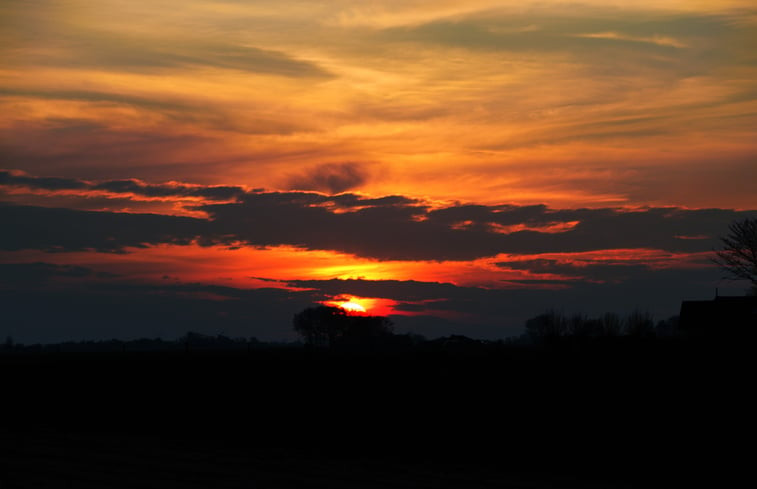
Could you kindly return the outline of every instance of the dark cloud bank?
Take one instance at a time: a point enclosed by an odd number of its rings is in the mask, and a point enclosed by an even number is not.
[[[165,243],[183,245],[299,246],[306,249],[331,250],[384,260],[465,260],[498,255],[646,248],[671,252],[707,252],[718,246],[718,236],[725,233],[731,220],[757,215],[755,211],[667,208],[551,209],[545,206],[457,205],[439,209],[405,196],[367,197],[350,193],[329,196],[312,192],[255,192],[236,187],[202,187],[177,184],[153,185],[131,179],[96,183],[60,178],[39,178],[1,172],[0,186],[22,186],[38,189],[108,190],[117,194],[169,197],[198,196],[207,202],[193,207],[208,214],[208,219],[150,214],[135,214],[0,204],[0,253],[29,249],[59,252],[88,250],[126,254],[136,248]],[[607,311],[625,312],[638,306],[662,318],[676,313],[682,299],[709,298],[722,275],[714,267],[659,269],[637,260],[573,263],[536,256],[520,261],[502,261],[498,266],[559,275],[555,281],[506,284],[499,290],[430,282],[348,280],[302,281],[293,276],[287,285],[303,290],[276,288],[250,290],[194,284],[141,284],[80,266],[39,263],[0,263],[0,305],[4,312],[4,331],[22,341],[53,341],[72,339],[151,336],[176,337],[191,329],[208,333],[259,337],[265,339],[292,338],[291,315],[316,301],[343,294],[398,300],[397,310],[417,314],[396,319],[397,329],[435,336],[454,333],[493,338],[518,334],[525,320],[550,307],[591,314]],[[570,222],[563,232],[546,232],[547,227]],[[515,225],[531,229],[502,233]]]
[[[246,192],[234,187],[186,187],[179,185],[148,185],[132,179],[90,184],[89,188],[152,196],[201,196],[211,199],[237,199],[230,203],[207,203],[186,208],[206,212],[210,219],[160,215],[101,212],[6,204],[0,205],[0,225],[4,231],[0,240],[0,250],[38,249],[62,251],[91,250],[121,252],[128,248],[164,243],[179,244],[239,244],[253,246],[291,245],[314,250],[330,250],[383,260],[467,260],[505,253],[524,254],[586,251],[625,248],[649,248],[677,252],[708,252],[718,245],[718,237],[726,232],[728,223],[735,219],[757,215],[756,211],[739,211],[724,209],[645,208],[632,210],[617,208],[591,209],[551,209],[543,205],[523,206],[502,205],[490,206],[461,204],[434,210],[421,202],[402,196],[371,198],[349,193],[329,196],[311,192]],[[60,188],[68,184],[65,179],[46,179],[33,184],[38,188]],[[546,232],[545,227],[575,222],[563,232]],[[524,225],[527,229],[506,233],[507,226]]]
[[[135,179],[110,180],[97,183],[75,178],[49,177],[41,177],[33,176],[20,172],[13,172],[6,170],[0,170],[0,187],[21,187],[38,190],[57,191],[99,191],[120,194],[132,194],[138,196],[150,198],[175,198],[194,197],[217,201],[222,201],[235,199],[245,193],[244,188],[237,186],[209,186],[189,185],[177,183],[157,184],[151,184]]]

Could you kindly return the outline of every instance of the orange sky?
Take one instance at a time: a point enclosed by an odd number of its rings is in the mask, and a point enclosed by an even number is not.
[[[357,189],[376,195],[396,193],[479,202],[547,202],[553,205],[654,204],[749,207],[755,205],[753,184],[737,184],[736,192],[722,185],[739,175],[757,178],[754,165],[757,104],[754,90],[757,13],[752,1],[723,1],[623,2],[464,2],[392,1],[364,2],[187,2],[164,1],[36,2],[34,8],[21,1],[3,2],[1,89],[6,166],[46,174],[241,184],[267,188],[320,186],[319,190]],[[334,186],[307,181],[318,166],[354,164],[356,176]]]
[[[0,181],[0,201],[22,205],[212,218],[200,205],[236,203],[237,194],[215,200],[191,194],[189,187],[230,186],[242,192],[307,191],[329,196],[346,192],[363,197],[403,196],[430,210],[470,204],[486,206],[544,204],[550,209],[645,209],[649,207],[757,209],[757,10],[752,0],[700,1],[508,1],[384,0],[360,2],[158,0],[36,1],[11,0],[0,3],[0,166],[16,183]],[[419,281],[498,289],[521,286],[565,288],[573,280],[607,280],[555,272],[565,263],[611,263],[616,252],[628,266],[699,268],[707,249],[671,249],[656,243],[551,253],[496,250],[467,259],[389,259],[291,238],[263,247],[242,243],[236,248],[158,243],[117,254],[82,251],[60,254],[8,246],[0,257],[6,263],[30,261],[95,267],[137,281],[173,280],[247,288],[266,285],[249,277],[281,281],[345,279]],[[461,220],[448,225],[463,231],[475,225],[506,235],[522,231],[565,233],[584,221],[496,223]],[[127,179],[145,185],[183,186],[183,196],[119,190],[108,183]],[[24,178],[68,178],[65,189],[56,183],[18,183]],[[501,263],[521,260],[537,268],[510,268]],[[703,235],[711,240],[715,227],[709,220]]]

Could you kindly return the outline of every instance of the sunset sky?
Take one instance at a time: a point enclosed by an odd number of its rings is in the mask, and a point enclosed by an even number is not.
[[[715,292],[741,294],[747,285],[726,280],[708,259],[732,220],[757,215],[757,13],[754,0],[558,1],[337,0],[219,1],[196,0],[4,0],[0,5],[0,298],[4,313],[0,333],[25,341],[179,336],[188,330],[272,340],[294,338],[291,315],[314,303],[357,302],[371,314],[391,315],[397,329],[435,337],[452,333],[493,339],[520,334],[525,320],[550,308],[591,314],[640,308],[662,319],[677,313],[682,299],[710,299]]]

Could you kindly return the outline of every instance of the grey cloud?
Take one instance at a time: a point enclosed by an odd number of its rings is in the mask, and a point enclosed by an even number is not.
[[[60,265],[41,262],[36,262],[32,263],[0,263],[0,288],[4,285],[16,287],[20,285],[39,285],[57,277],[80,278],[104,277],[107,275],[98,275],[91,268],[73,265]],[[113,276],[109,274],[106,276]]]
[[[403,196],[397,195],[393,195],[376,198],[368,198],[349,193],[331,196],[328,199],[340,207],[348,208],[352,207],[379,206],[400,206],[421,204],[418,200]]]
[[[570,15],[529,13],[503,16],[495,12],[488,16],[472,16],[454,21],[444,20],[408,27],[390,28],[383,31],[382,35],[391,40],[425,41],[476,49],[543,50],[560,51],[592,47],[628,47],[666,53],[675,53],[680,48],[658,41],[664,36],[688,40],[694,38],[718,38],[746,28],[734,22],[735,18],[721,15],[668,15],[639,13],[631,17],[617,11],[592,9],[584,11],[585,15]],[[617,33],[619,37],[581,37],[608,32]]]
[[[17,188],[0,186],[0,202],[6,201],[15,205],[40,207],[121,212],[144,213],[155,213],[168,212],[172,214],[177,214],[173,201],[157,202],[147,199],[136,199],[128,194],[117,195],[111,194],[101,195],[85,192],[80,194],[58,193],[16,192]]]
[[[207,66],[291,77],[318,78],[328,78],[333,76],[315,63],[300,59],[287,53],[230,42],[211,37],[199,40],[195,37],[139,36],[111,32],[95,28],[75,27],[69,24],[54,21],[47,23],[43,29],[38,28],[42,18],[19,14],[24,12],[16,12],[17,22],[5,28],[6,36],[17,46],[27,46],[41,43],[58,48],[53,56],[44,53],[26,52],[23,60],[15,59],[12,51],[8,55],[8,60],[41,65],[64,66],[90,66],[115,68],[130,71],[153,71],[176,67]]]
[[[505,253],[577,252],[604,249],[641,247],[678,251],[707,251],[717,244],[716,237],[723,233],[732,220],[756,213],[717,209],[687,210],[672,208],[653,208],[634,211],[619,209],[593,209],[553,210],[538,206],[524,208],[504,207],[462,209],[452,208],[457,219],[473,221],[471,226],[455,229],[444,212],[430,211],[419,205],[376,205],[359,208],[353,212],[335,213],[317,202],[329,202],[328,198],[306,193],[279,193],[246,194],[239,203],[200,206],[213,218],[212,228],[220,235],[233,235],[243,242],[254,245],[290,244],[311,249],[326,249],[381,259],[465,260]],[[516,215],[519,223],[532,224],[579,221],[575,227],[560,233],[548,233],[528,230],[504,234],[495,232],[487,223],[510,225],[515,220],[511,214]],[[676,237],[706,235],[712,238],[700,240],[683,240]]]
[[[246,192],[242,187],[232,186],[203,186],[179,184],[149,184],[136,179],[113,180],[96,183],[78,179],[53,177],[37,177],[5,170],[0,170],[0,186],[19,186],[32,189],[55,190],[84,190],[105,191],[113,193],[133,194],[148,197],[162,198],[175,197],[197,197],[217,201],[233,200]]]
[[[37,99],[54,100],[74,100],[88,102],[107,102],[131,105],[159,109],[181,110],[186,107],[186,102],[180,103],[172,103],[165,100],[159,100],[146,97],[107,92],[93,91],[67,90],[39,90],[12,88],[0,88],[0,96],[19,97],[28,97]]]
[[[125,247],[143,247],[147,245],[163,243],[186,244],[209,234],[207,228],[207,221],[191,218],[150,214],[138,214],[86,211],[56,208],[47,208],[27,206],[4,205],[0,203],[0,227],[3,231],[0,241],[0,249],[7,250],[36,249],[51,251],[71,251],[94,250],[104,252],[122,252]]]
[[[386,280],[374,281],[358,279],[333,279],[329,280],[289,280],[283,281],[293,287],[313,289],[319,291],[329,297],[348,294],[364,297],[374,297],[390,299],[400,301],[417,302],[441,299],[447,299],[451,297],[466,297],[484,295],[489,293],[488,289],[472,287],[459,287],[451,283],[425,282],[410,280],[405,281],[393,280]]]
[[[96,37],[100,43],[96,50],[84,44],[73,45],[76,56],[67,60],[67,64],[106,66],[117,68],[145,70],[197,65],[239,70],[257,73],[264,73],[290,77],[326,78],[331,76],[328,72],[312,62],[297,59],[285,53],[253,47],[219,43],[184,43],[180,41],[169,43],[157,41],[142,41],[133,39],[110,37],[100,35]]]
[[[236,202],[185,206],[189,210],[206,212],[210,220],[157,215],[92,212],[11,205],[0,206],[0,226],[5,231],[0,239],[0,249],[35,248],[65,250],[94,249],[108,251],[122,251],[125,247],[161,243],[185,244],[196,241],[204,245],[237,243],[250,246],[292,245],[315,250],[331,250],[384,260],[464,260],[493,256],[502,253],[527,254],[557,252],[575,252],[623,248],[649,248],[680,252],[709,251],[718,245],[717,237],[727,231],[728,224],[735,219],[757,215],[756,211],[737,211],[725,209],[686,209],[663,207],[631,210],[619,208],[589,209],[551,209],[544,206],[490,206],[457,204],[444,209],[430,209],[423,203],[401,196],[368,198],[353,194],[329,196],[311,192],[245,192],[235,187],[199,187],[180,184],[167,186],[151,185],[131,179],[97,184],[114,191],[156,196],[171,195],[195,195],[211,199],[236,196]],[[540,227],[569,222],[576,225],[561,232],[542,232]],[[499,232],[497,226],[507,226],[520,223],[533,229],[507,233]],[[680,236],[706,236],[702,239],[681,239]]]
[[[4,170],[0,170],[0,186],[22,186],[36,189],[53,190],[78,190],[88,188],[88,183],[81,180],[68,178],[50,177],[37,177],[20,174],[15,174],[9,171]]]
[[[385,29],[379,35],[384,42],[416,42],[474,50],[537,53],[558,53],[589,63],[598,75],[614,75],[631,74],[641,66],[685,76],[701,73],[717,65],[753,63],[754,40],[749,25],[739,22],[738,12],[730,15],[664,14],[657,12],[637,12],[631,17],[617,10],[573,6],[570,13],[530,11],[526,13],[503,15],[495,11],[453,20],[442,20],[420,25]]]
[[[183,123],[191,123],[216,129],[249,134],[288,134],[306,128],[300,123],[267,114],[245,114],[244,119],[237,116],[234,108],[221,104],[212,104],[206,99],[188,98],[179,94],[173,95],[159,94],[133,95],[105,90],[81,91],[77,90],[0,88],[0,97],[19,97],[48,100],[69,100],[85,102],[100,102],[119,106],[126,105],[155,113],[168,120]],[[46,118],[36,128],[27,123],[5,129],[10,148],[19,147],[14,142],[25,133],[33,133],[32,138],[36,141],[44,139],[48,141],[46,149],[56,146],[55,136],[62,134],[73,135],[80,134],[93,136],[97,134],[99,138],[128,139],[141,136],[146,139],[154,139],[155,134],[141,135],[137,132],[117,131],[106,126],[85,119],[65,118]],[[79,158],[86,158],[90,143],[82,140],[82,144],[85,149],[78,153]],[[33,154],[40,149],[32,147],[29,151]],[[32,155],[20,155],[19,159],[25,159]],[[63,147],[68,148],[64,141]]]
[[[649,272],[650,268],[647,264],[612,262],[605,260],[598,262],[582,263],[579,267],[575,264],[546,259],[534,259],[497,263],[500,267],[519,270],[526,270],[536,273],[547,273],[570,277],[604,281],[616,281],[623,280]]]
[[[177,184],[165,184],[159,185],[149,184],[133,179],[117,180],[99,183],[91,187],[92,190],[104,190],[117,193],[132,193],[149,197],[199,197],[219,201],[236,199],[246,192],[242,187],[228,186],[192,186]]]
[[[368,173],[364,166],[356,163],[329,163],[317,166],[299,175],[294,176],[289,180],[288,187],[294,190],[315,190],[324,191],[333,194],[340,193],[358,187],[367,181]]]

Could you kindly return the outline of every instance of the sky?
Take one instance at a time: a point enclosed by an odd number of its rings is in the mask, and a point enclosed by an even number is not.
[[[682,299],[709,299],[716,293],[743,294],[746,284],[726,280],[709,259],[733,220],[757,216],[757,12],[753,0],[559,1],[336,0],[220,1],[194,0],[3,0],[0,7],[0,302],[4,311],[0,333],[25,342],[144,337],[175,338],[187,331],[291,341],[293,314],[313,304],[359,303],[371,314],[390,315],[398,332],[495,338],[521,334],[525,320],[549,309],[589,315],[643,309],[661,320],[677,313]]]

